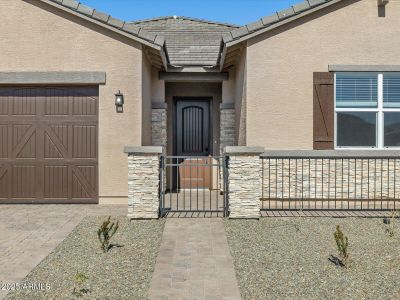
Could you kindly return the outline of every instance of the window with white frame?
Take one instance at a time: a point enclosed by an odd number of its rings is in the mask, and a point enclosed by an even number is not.
[[[346,73],[335,73],[335,148],[371,148],[382,149],[387,148],[400,147],[400,73],[372,73],[368,72]]]

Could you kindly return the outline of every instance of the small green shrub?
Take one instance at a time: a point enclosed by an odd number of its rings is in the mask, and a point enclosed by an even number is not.
[[[334,235],[335,240],[339,254],[339,261],[341,266],[347,267],[349,263],[348,243],[348,239],[343,233],[341,230],[339,225],[337,225],[336,228]]]
[[[118,229],[119,227],[119,221],[115,222],[117,223],[111,222],[111,216],[109,216],[107,220],[103,222],[97,232],[99,240],[101,244],[101,248],[105,254],[111,247],[110,241]]]
[[[83,273],[78,272],[74,277],[74,287],[72,293],[75,297],[80,298],[89,293],[90,293],[90,290],[87,288],[82,287],[89,278]]]

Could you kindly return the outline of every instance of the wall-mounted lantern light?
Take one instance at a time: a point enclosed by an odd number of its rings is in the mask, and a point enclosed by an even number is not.
[[[388,4],[389,0],[378,0],[378,6],[384,6]]]
[[[115,94],[115,103],[117,112],[123,112],[124,98],[124,96],[119,90],[118,93]]]

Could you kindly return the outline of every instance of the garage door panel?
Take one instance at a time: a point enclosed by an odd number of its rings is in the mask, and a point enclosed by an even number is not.
[[[97,127],[94,125],[84,126],[86,125],[74,125],[73,128],[73,153],[72,158],[97,158]],[[81,140],[90,141],[86,143],[81,143]]]
[[[45,137],[44,142],[45,143],[44,148],[44,158],[47,159],[60,159],[64,158],[62,154],[61,155],[62,151],[60,151],[48,135],[49,134],[45,133]]]
[[[37,181],[36,183],[37,175],[37,166],[33,165],[17,165],[12,167],[12,174],[11,178],[12,184],[12,198],[29,199],[35,199],[37,195]]]
[[[36,145],[36,133],[32,130],[33,131],[29,131],[15,148],[16,158],[19,159],[34,158],[37,156]]]
[[[73,115],[97,115],[97,106],[96,99],[91,97],[80,96],[75,98],[73,102]]]
[[[0,124],[0,159],[3,158],[5,159],[8,158],[9,137],[8,130],[8,126],[4,124]]]
[[[5,165],[1,165],[0,163],[0,199],[6,199],[10,197],[9,193],[10,191],[10,183],[9,176],[10,173],[7,166]]]
[[[1,119],[0,130],[0,171],[5,170],[5,175],[0,180],[0,203],[96,203],[98,199],[98,153],[97,149],[98,139],[98,87],[70,87],[6,88],[2,87],[0,91],[0,108],[6,115]]]
[[[45,150],[44,153],[44,158],[67,158],[71,156],[69,154],[68,156],[68,151],[58,137],[51,129],[46,128],[45,132],[44,133],[44,146]]]
[[[44,198],[49,199],[68,199],[68,184],[69,180],[68,169],[68,165],[56,165],[52,166],[46,165],[48,166],[44,166]]]
[[[62,144],[63,148],[67,150],[67,152],[69,148],[68,141],[68,136],[70,136],[69,130],[71,130],[71,127],[69,127],[66,125],[59,125],[51,124],[50,126],[49,124],[47,131],[52,131],[57,138],[60,143]]]
[[[84,178],[84,183],[88,186],[89,186],[92,193],[96,191],[97,189],[97,181],[98,183],[97,176],[97,166],[95,165],[78,165],[80,166],[76,166],[76,168],[81,174],[82,178]]]
[[[73,192],[72,197],[82,199],[91,198],[92,195],[96,193],[96,186],[95,182],[97,178],[95,177],[87,177],[84,175],[90,173],[90,169],[97,174],[97,167],[93,166],[72,166],[73,186]],[[84,171],[81,169],[86,169]]]
[[[60,115],[69,115],[70,111],[71,101],[73,101],[73,96],[65,90],[57,89],[52,89],[47,91],[45,99],[44,98],[45,104],[45,115],[53,116]]]
[[[9,111],[9,97],[7,96],[1,96],[0,94],[0,116],[8,115]]]
[[[23,115],[29,115],[33,116],[37,114],[37,102],[38,104],[37,90],[28,88],[23,88],[25,89],[19,89],[15,90],[15,92],[12,98],[12,114],[17,116],[18,115],[22,116]]]

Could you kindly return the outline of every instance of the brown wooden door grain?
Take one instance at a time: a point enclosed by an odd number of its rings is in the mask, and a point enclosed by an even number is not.
[[[1,87],[0,92],[0,203],[98,203],[98,87]]]

